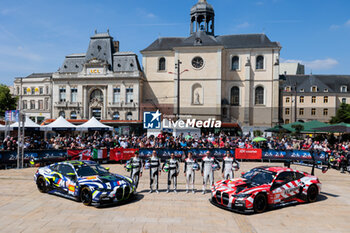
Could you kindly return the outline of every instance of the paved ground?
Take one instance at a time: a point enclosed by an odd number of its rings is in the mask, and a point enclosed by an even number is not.
[[[176,194],[172,193],[148,194],[149,177],[147,171],[142,178],[139,189],[141,192],[135,202],[124,205],[105,208],[85,207],[81,203],[51,195],[39,193],[33,180],[34,167],[22,170],[0,170],[0,232],[7,232],[148,232],[269,232],[349,232],[350,198],[350,175],[345,175],[333,170],[323,174],[317,169],[317,174],[323,184],[323,189],[318,201],[314,203],[287,207],[256,215],[244,215],[232,213],[213,206],[208,201],[210,194],[202,195],[199,191],[195,194],[186,194],[183,190],[185,186],[185,180],[182,174],[179,179],[179,188],[181,192]],[[126,175],[126,173],[121,165],[111,165],[111,171]],[[262,163],[243,163],[241,171],[247,170]],[[166,185],[166,177],[163,172],[160,181],[160,187],[164,189]],[[196,187],[201,189],[201,178],[197,172]],[[298,168],[308,172],[312,169],[305,167]],[[216,181],[220,177],[216,173]]]

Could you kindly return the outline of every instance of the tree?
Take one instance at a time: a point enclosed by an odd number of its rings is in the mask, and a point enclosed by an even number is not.
[[[337,111],[335,116],[331,118],[330,123],[334,124],[338,123],[342,123],[342,122],[346,123],[350,123],[350,105],[345,103],[342,103]]]
[[[6,110],[15,110],[17,106],[17,98],[12,97],[10,90],[6,85],[0,84],[0,116],[4,116]]]

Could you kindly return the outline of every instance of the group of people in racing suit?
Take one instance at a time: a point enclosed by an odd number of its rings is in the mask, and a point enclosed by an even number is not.
[[[131,176],[137,188],[144,167],[150,170],[150,193],[154,192],[159,193],[158,186],[159,188],[159,177],[162,170],[168,172],[167,185],[167,194],[170,190],[171,184],[173,184],[173,189],[176,194],[177,190],[177,180],[180,170],[179,162],[175,157],[174,153],[170,154],[170,159],[166,160],[161,166],[161,159],[157,156],[157,152],[153,151],[151,156],[145,164],[143,162],[138,153],[136,152],[134,157],[130,160],[131,168]],[[201,160],[201,174],[203,177],[203,183],[202,194],[206,194],[207,185],[212,186],[214,183],[214,170],[220,170],[220,164],[218,160],[212,156],[208,150],[205,155]],[[198,162],[193,157],[193,155],[190,151],[184,161],[184,175],[186,179],[186,192],[187,194],[191,188],[193,194],[195,192],[194,188],[195,176],[195,172],[200,169]],[[234,170],[239,170],[239,162],[233,157],[229,151],[227,150],[226,155],[223,159],[221,172],[224,179],[234,179]]]

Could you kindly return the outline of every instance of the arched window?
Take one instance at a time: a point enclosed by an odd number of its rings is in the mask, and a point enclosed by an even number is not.
[[[166,67],[166,59],[163,57],[159,59],[159,63],[158,70],[161,71],[165,71]]]
[[[77,115],[76,111],[72,111],[70,115],[70,119],[77,119]]]
[[[113,120],[119,120],[120,118],[119,112],[114,112],[113,115]]]
[[[233,56],[235,57],[232,57],[231,69],[234,70],[238,70],[239,68],[239,57],[237,56]]]
[[[260,55],[258,57],[257,55],[256,62],[256,68],[257,70],[262,69],[264,69],[264,57]]]
[[[128,120],[132,120],[132,113],[130,112],[128,112],[126,118]]]
[[[256,88],[255,91],[255,104],[258,105],[263,105],[264,103],[264,88],[260,86]]]
[[[237,86],[231,88],[231,105],[236,106],[238,106],[240,101],[240,92],[239,87],[235,87]]]
[[[63,116],[61,117],[65,118],[65,111],[60,111],[59,114],[59,116]]]
[[[96,89],[91,93],[90,98],[90,102],[93,100],[97,100],[99,102],[103,102],[103,94],[101,90],[97,89]]]

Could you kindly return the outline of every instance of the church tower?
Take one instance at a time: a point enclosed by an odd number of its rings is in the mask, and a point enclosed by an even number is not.
[[[209,35],[213,35],[214,37],[214,18],[215,14],[212,5],[208,4],[206,0],[198,0],[198,3],[191,8],[191,22],[190,31],[191,35],[195,33],[200,31],[204,32]]]

